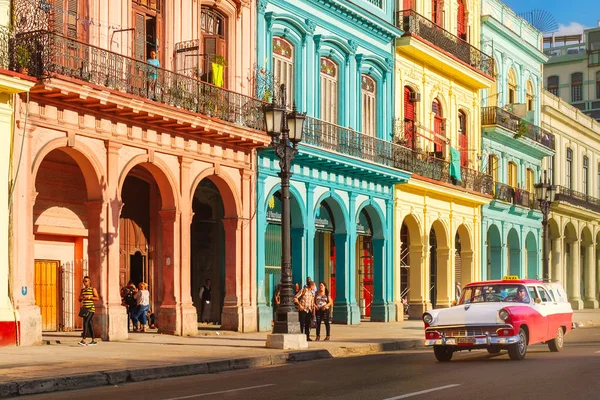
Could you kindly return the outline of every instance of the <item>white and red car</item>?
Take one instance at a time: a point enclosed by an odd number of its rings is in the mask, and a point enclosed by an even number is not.
[[[438,361],[451,361],[454,352],[475,349],[487,349],[489,353],[495,354],[506,348],[511,359],[520,361],[525,357],[528,345],[546,343],[551,351],[558,352],[564,347],[564,335],[572,329],[572,321],[573,311],[562,286],[557,283],[545,283],[535,280],[522,280],[515,277],[504,277],[504,280],[487,281],[471,283],[465,286],[458,304],[450,308],[429,310],[422,315],[425,326],[425,346],[433,346],[434,353]]]

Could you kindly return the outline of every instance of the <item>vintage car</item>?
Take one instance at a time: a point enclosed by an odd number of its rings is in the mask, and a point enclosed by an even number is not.
[[[546,343],[551,351],[560,352],[564,344],[564,335],[572,329],[572,321],[573,311],[562,286],[557,283],[545,283],[535,280],[522,280],[515,277],[505,277],[501,280],[487,281],[471,283],[465,286],[458,304],[448,308],[431,310],[424,313],[423,318],[425,325],[425,346],[433,346],[434,354],[438,361],[451,361],[454,352],[475,349],[486,349],[490,353],[495,354],[506,348],[511,360],[521,360],[525,357],[528,345]]]

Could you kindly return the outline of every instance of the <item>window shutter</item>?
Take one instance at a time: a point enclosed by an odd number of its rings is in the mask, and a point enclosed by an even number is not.
[[[403,10],[409,10],[413,9],[413,0],[403,0]]]
[[[78,5],[78,0],[68,0],[67,19],[66,18],[67,26],[67,36],[70,37],[77,38],[77,27]]]
[[[414,121],[415,119],[415,108],[414,104],[410,99],[412,92],[409,87],[405,87],[404,90],[404,116],[405,120]]]
[[[467,39],[466,35],[465,12],[465,7],[464,0],[458,0],[457,21],[457,36],[462,39],[465,40]]]
[[[134,58],[141,60],[146,60],[145,53],[145,41],[146,37],[145,30],[145,15],[136,13],[135,18],[134,53]]]
[[[64,15],[63,0],[56,0],[54,4],[54,16],[53,20],[54,24],[54,32],[61,34],[64,34]]]

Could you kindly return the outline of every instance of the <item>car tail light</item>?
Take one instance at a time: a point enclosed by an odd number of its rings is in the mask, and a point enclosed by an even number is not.
[[[425,336],[427,340],[431,340],[440,339],[441,337],[442,336],[438,333],[440,332],[432,331],[430,331],[425,333]]]
[[[498,336],[508,337],[513,336],[514,336],[514,330],[511,328],[501,328],[496,331],[496,332]]]

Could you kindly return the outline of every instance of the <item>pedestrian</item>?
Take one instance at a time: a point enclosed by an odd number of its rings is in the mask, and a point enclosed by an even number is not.
[[[160,62],[157,58],[157,53],[154,49],[150,51],[150,55],[148,59],[147,58],[147,63],[151,65],[151,67],[148,67],[148,75],[147,73],[148,81],[148,85],[147,89],[148,93],[148,98],[153,99],[151,100],[156,100],[156,94],[157,72],[157,67],[160,67]]]
[[[83,286],[79,299],[81,303],[81,309],[79,314],[83,319],[83,331],[82,340],[78,344],[82,346],[87,346],[88,344],[85,340],[89,335],[91,339],[90,345],[97,345],[94,334],[93,325],[93,319],[95,311],[95,306],[94,301],[100,300],[96,289],[91,286],[91,279],[89,276],[85,276],[83,280]]]
[[[199,292],[199,296],[201,303],[201,323],[209,323],[211,316],[211,279],[206,279],[205,283],[202,287]]]
[[[301,327],[301,333],[305,334],[307,338],[307,341],[312,341],[310,338],[310,333],[311,323],[313,315],[314,305],[314,295],[313,288],[314,282],[312,282],[310,286],[304,288],[299,292],[296,295],[294,299],[295,304],[298,306],[300,327]]]
[[[127,285],[121,289],[122,305],[126,307],[128,319],[128,331],[131,331],[130,325],[133,326],[133,316],[136,310],[137,302],[134,297],[137,289],[133,281],[130,280]]]
[[[323,321],[325,325],[326,331],[326,336],[324,340],[326,341],[330,340],[330,323],[329,319],[330,315],[330,310],[333,303],[332,299],[329,295],[328,288],[324,282],[320,282],[318,291],[315,297],[316,319],[316,341],[320,341],[320,336],[321,322]]]
[[[136,311],[134,315],[133,321],[134,325],[134,331],[141,332],[146,332],[147,313],[150,307],[150,301],[148,287],[147,283],[143,282],[139,282],[138,289],[134,297],[137,303]],[[138,328],[138,322],[142,325]]]

